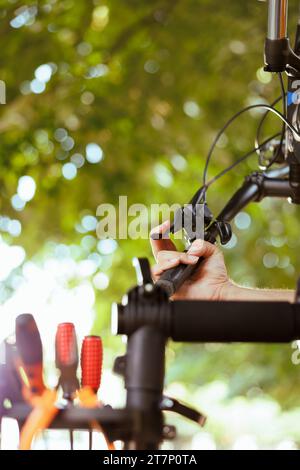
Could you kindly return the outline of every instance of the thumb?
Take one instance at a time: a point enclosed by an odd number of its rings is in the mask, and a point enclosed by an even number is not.
[[[159,252],[163,250],[166,251],[176,251],[176,247],[174,244],[166,234],[163,238],[159,238],[158,235],[164,235],[167,231],[170,226],[170,221],[165,221],[164,223],[157,227],[151,230],[150,235],[150,242],[153,254],[156,260],[157,260],[157,256]]]

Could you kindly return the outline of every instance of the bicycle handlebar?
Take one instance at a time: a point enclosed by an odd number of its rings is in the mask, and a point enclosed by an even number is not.
[[[300,304],[293,304],[286,302],[250,302],[230,301],[224,302],[202,301],[173,301],[171,305],[171,330],[170,335],[173,340],[179,342],[240,342],[287,343],[296,339],[300,338]]]

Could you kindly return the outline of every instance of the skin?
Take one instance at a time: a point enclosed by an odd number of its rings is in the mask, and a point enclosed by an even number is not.
[[[290,290],[254,289],[243,287],[236,284],[229,278],[226,267],[223,254],[217,246],[202,240],[196,240],[191,246],[187,253],[178,252],[172,241],[168,238],[164,238],[160,240],[150,239],[153,253],[157,263],[152,269],[153,277],[156,281],[164,271],[180,264],[196,264],[200,256],[206,259],[191,278],[183,284],[173,297],[173,299],[207,300],[226,301],[232,300],[267,301],[283,301],[294,302],[295,296],[295,292]],[[169,222],[167,221],[151,231],[151,234],[156,233],[162,234],[169,228]]]

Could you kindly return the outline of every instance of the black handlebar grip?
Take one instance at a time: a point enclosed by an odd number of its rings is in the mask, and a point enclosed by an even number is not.
[[[169,269],[162,274],[156,284],[163,288],[167,293],[170,298],[199,267],[204,260],[204,257],[200,257],[196,264],[190,265],[181,264],[173,268]]]

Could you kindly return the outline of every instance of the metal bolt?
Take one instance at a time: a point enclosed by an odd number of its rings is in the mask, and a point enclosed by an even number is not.
[[[153,290],[153,285],[149,283],[145,284],[144,288],[147,293],[151,293]]]

